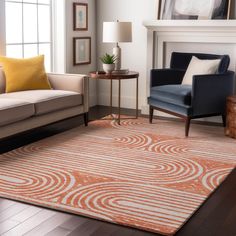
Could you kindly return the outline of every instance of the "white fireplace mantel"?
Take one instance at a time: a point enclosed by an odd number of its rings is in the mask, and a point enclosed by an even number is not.
[[[166,31],[179,32],[185,31],[192,32],[204,32],[208,31],[213,32],[224,31],[228,32],[229,31],[236,31],[236,20],[154,20],[150,21],[144,21],[143,24],[147,29],[159,32],[168,32]]]
[[[148,64],[150,64],[150,58],[152,62],[150,66],[155,66],[159,68],[163,68],[163,59],[164,57],[163,52],[165,43],[172,42],[179,43],[177,42],[194,43],[209,43],[236,44],[236,20],[158,20],[151,21],[145,21],[144,25],[148,30],[148,58],[149,56]]]
[[[203,43],[216,44],[231,44],[236,47],[236,20],[153,20],[143,22],[143,24],[147,29],[147,90],[147,97],[149,96],[150,72],[152,68],[164,68],[165,50],[165,43],[193,43],[198,45]],[[147,114],[147,106],[143,106],[142,112]]]

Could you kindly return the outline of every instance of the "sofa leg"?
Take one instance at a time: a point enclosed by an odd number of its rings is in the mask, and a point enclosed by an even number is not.
[[[88,112],[87,112],[85,113],[84,114],[84,122],[85,126],[88,126],[88,119],[89,121],[88,116]]]
[[[226,116],[227,115],[223,114],[222,115],[223,126],[226,127]]]
[[[189,133],[189,131],[191,119],[192,118],[188,117],[185,119],[185,137],[188,137]]]
[[[153,113],[154,109],[150,106],[149,107],[149,123],[152,123],[153,117]]]

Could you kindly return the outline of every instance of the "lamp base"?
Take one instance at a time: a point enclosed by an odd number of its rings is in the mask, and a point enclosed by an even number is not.
[[[117,42],[115,49],[114,47],[113,50],[113,56],[114,54],[116,58],[115,65],[115,70],[120,70],[121,68],[121,49],[118,44]]]

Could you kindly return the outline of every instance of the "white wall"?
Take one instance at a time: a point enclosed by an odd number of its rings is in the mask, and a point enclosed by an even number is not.
[[[97,55],[99,68],[102,69],[99,59],[100,56],[105,53],[112,53],[112,49],[115,45],[102,42],[102,25],[104,21],[131,21],[133,24],[133,43],[121,43],[120,46],[122,49],[122,68],[127,68],[136,71],[140,73],[139,86],[139,108],[146,100],[146,93],[145,89],[146,77],[146,59],[147,37],[147,33],[146,29],[142,24],[143,20],[155,19],[157,14],[156,4],[157,0],[99,0],[97,3]],[[131,81],[122,81],[122,91],[121,89],[122,97],[121,106],[128,108],[135,108],[135,80]],[[99,105],[109,105],[109,99],[110,89],[108,81],[99,81],[98,91]],[[114,89],[114,100],[116,106],[117,104],[117,86]]]
[[[5,9],[4,11],[5,7],[5,1],[0,0],[0,55],[5,55]]]
[[[85,74],[89,74],[90,71],[94,71],[97,67],[96,52],[96,0],[65,0],[66,6],[65,4],[66,20],[66,72],[68,73]],[[86,37],[91,37],[91,64],[87,65],[79,65],[73,66],[73,37]],[[73,2],[88,3],[88,31],[73,31]],[[97,105],[97,97],[96,92],[97,90],[96,85],[96,81],[92,81],[90,78],[90,106]]]

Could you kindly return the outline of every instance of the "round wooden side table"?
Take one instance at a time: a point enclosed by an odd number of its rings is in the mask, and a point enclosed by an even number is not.
[[[135,118],[138,118],[138,82],[139,74],[140,73],[131,71],[127,73],[114,73],[106,74],[106,73],[102,71],[99,71],[95,72],[90,72],[90,78],[100,80],[110,80],[110,113],[112,116],[112,112],[113,104],[112,106],[113,88],[113,82],[114,80],[118,81],[118,118],[117,120],[119,125],[120,125],[121,115],[121,81],[124,80],[132,79],[136,79],[136,114]]]
[[[235,138],[236,138],[236,96],[231,96],[227,98],[227,112],[226,125],[225,134],[230,137]]]

